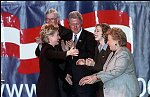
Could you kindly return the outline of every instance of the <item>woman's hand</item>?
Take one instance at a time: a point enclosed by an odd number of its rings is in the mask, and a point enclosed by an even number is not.
[[[75,47],[74,42],[71,40],[67,41],[66,40],[66,44],[69,48],[74,47]]]
[[[71,47],[71,49],[67,51],[67,56],[71,55],[72,56],[78,56],[79,52],[78,49],[77,49],[73,47]]]
[[[86,65],[89,66],[94,66],[95,65],[95,61],[91,58],[87,58],[86,61]]]
[[[84,77],[79,81],[79,85],[82,85],[80,86],[87,84],[92,84],[97,80],[97,76],[95,74],[88,76]]]
[[[85,59],[79,59],[76,61],[76,65],[85,65],[86,63]]]
[[[95,61],[91,58],[87,58],[86,60],[84,59],[78,59],[76,63],[76,65],[80,65],[93,66],[95,65]]]
[[[61,40],[61,47],[63,51],[68,51],[69,50],[69,46],[64,43],[64,40]]]

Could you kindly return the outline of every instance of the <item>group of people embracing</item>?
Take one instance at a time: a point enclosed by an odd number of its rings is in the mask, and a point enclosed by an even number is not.
[[[66,28],[59,23],[60,17],[58,13],[55,9],[51,8],[46,11],[45,18],[45,22],[42,26],[40,32],[40,41],[36,49],[35,53],[39,60],[40,72],[38,80],[36,86],[36,91],[37,97],[62,97],[60,89],[59,78],[63,83],[62,87],[66,97],[138,97],[140,93],[139,86],[135,71],[135,67],[133,58],[131,53],[126,46],[127,42],[127,38],[126,35],[122,29],[115,27],[111,28],[107,23],[101,23],[96,25],[94,33],[89,32],[82,27],[83,21],[82,15],[77,11],[73,11],[69,13],[68,18],[70,29]]]

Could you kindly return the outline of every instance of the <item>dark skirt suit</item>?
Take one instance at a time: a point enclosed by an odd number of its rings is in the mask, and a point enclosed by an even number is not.
[[[58,81],[58,78],[60,74],[60,69],[59,71],[58,65],[60,61],[65,59],[66,57],[66,52],[58,51],[56,51],[54,47],[49,44],[45,44],[47,43],[43,44],[42,43],[42,48],[39,58],[40,68],[40,72],[36,88],[37,96],[38,97],[61,97],[60,92]]]

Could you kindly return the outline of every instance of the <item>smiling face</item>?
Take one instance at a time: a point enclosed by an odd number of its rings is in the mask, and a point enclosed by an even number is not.
[[[59,35],[58,28],[59,27],[54,27],[53,25],[47,24],[43,24],[41,28],[40,35],[41,39],[43,43],[48,43],[52,45],[53,46],[58,45],[60,37]]]
[[[80,33],[78,32],[81,30],[82,24],[83,19],[81,13],[80,13],[77,11],[73,11],[69,13],[68,17],[70,28],[74,34]]]
[[[101,39],[102,35],[102,28],[100,26],[96,26],[95,28],[94,37],[95,35],[95,40],[99,41]]]
[[[107,42],[110,48],[110,50],[115,51],[116,51],[119,46],[119,44],[118,40],[114,40],[112,36],[110,35],[108,35],[108,41]]]
[[[108,38],[108,45],[109,45],[111,50],[115,51],[116,50],[120,47],[125,47],[127,43],[127,40],[125,32],[123,32],[123,30],[119,28],[115,27],[114,27],[109,31],[107,32]]]

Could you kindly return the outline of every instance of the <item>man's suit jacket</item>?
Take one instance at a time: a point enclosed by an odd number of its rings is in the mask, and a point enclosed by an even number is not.
[[[82,77],[93,74],[93,71],[92,71],[88,69],[84,66],[76,65],[76,61],[79,59],[94,58],[95,54],[96,40],[95,42],[94,34],[83,29],[82,30],[82,31],[77,42],[76,47],[79,51],[79,55],[74,57],[68,57],[67,62],[67,73],[68,73],[73,76],[72,77],[73,84],[77,90],[78,91],[82,92],[83,91],[88,91],[88,89],[92,89],[90,88],[94,86],[93,85],[89,85],[81,86],[77,85],[79,84],[79,81]]]
[[[97,77],[101,79],[104,84],[104,97],[135,97],[139,95],[139,86],[138,81],[135,74],[135,68],[132,55],[131,54],[129,50],[125,47],[120,47],[115,53],[111,52],[105,64],[104,63],[103,71],[99,71],[101,72],[97,73]],[[113,54],[113,57],[112,56]]]

